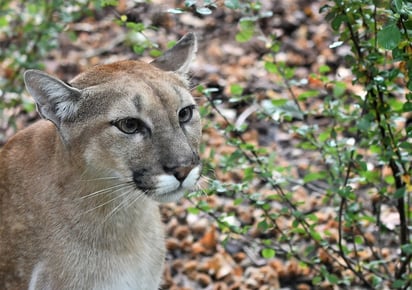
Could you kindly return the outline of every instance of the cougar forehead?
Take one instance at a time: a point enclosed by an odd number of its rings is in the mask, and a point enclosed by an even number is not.
[[[162,103],[165,109],[177,108],[180,104],[188,103],[192,102],[192,97],[188,91],[188,84],[186,79],[178,74],[161,70],[151,65],[138,61],[124,61],[116,63],[97,66],[81,74],[70,82],[72,86],[83,91],[78,113],[76,121],[83,121],[87,118],[111,114],[113,118],[118,118],[117,113],[121,115],[133,113],[135,108],[139,109],[140,113],[146,110]]]
[[[114,80],[117,81],[124,76],[133,76],[137,79],[145,81],[154,80],[179,84],[180,86],[187,87],[187,80],[181,75],[174,73],[175,72],[164,71],[150,64],[135,60],[128,60],[124,61],[121,61],[109,64],[101,65],[96,66],[82,73],[73,79],[70,83],[75,87],[81,89],[110,82]]]

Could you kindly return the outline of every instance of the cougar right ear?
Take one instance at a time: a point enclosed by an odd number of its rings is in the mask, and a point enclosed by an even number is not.
[[[41,71],[35,70],[27,70],[24,74],[24,79],[26,87],[29,92],[35,100],[38,112],[42,118],[52,121],[58,128],[62,121],[69,121],[73,119],[77,111],[77,104],[81,94],[81,91],[66,84],[62,81]]]
[[[182,74],[186,74],[188,72],[190,64],[194,57],[197,51],[197,41],[196,37],[194,33],[188,33],[177,42],[175,46],[168,50],[161,56],[150,63],[163,70],[168,71],[174,71]]]

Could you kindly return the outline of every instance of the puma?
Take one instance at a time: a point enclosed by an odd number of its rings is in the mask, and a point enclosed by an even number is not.
[[[161,279],[165,250],[163,229],[158,203],[174,201],[196,187],[201,171],[198,149],[201,136],[200,116],[195,101],[189,92],[186,74],[197,49],[195,34],[188,33],[172,48],[149,64],[138,61],[122,61],[94,67],[78,75],[68,84],[41,71],[29,70],[24,73],[26,88],[35,100],[39,114],[44,119],[17,133],[0,151],[0,290],[38,289],[47,290],[101,290],[118,289],[151,290],[158,289]]]

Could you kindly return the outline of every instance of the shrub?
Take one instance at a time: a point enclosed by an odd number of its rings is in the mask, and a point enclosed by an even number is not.
[[[388,287],[392,289],[406,289],[411,286],[411,258],[412,254],[411,233],[411,185],[412,127],[410,123],[412,104],[412,43],[412,4],[408,1],[361,1],[338,0],[329,2],[320,9],[339,38],[331,47],[350,46],[350,51],[344,59],[354,78],[351,85],[362,88],[361,93],[351,90],[346,82],[334,80],[331,67],[324,65],[305,82],[315,81],[324,88],[315,90],[308,88],[300,94],[295,93],[303,80],[296,80],[294,68],[275,60],[281,46],[274,35],[267,35],[266,39],[273,39],[270,50],[262,57],[267,72],[278,76],[280,86],[289,93],[289,98],[270,98],[260,101],[254,96],[245,96],[240,85],[232,85],[232,97],[227,104],[241,103],[253,109],[255,119],[284,127],[300,139],[296,147],[313,157],[299,180],[290,180],[291,169],[276,165],[276,151],[247,142],[244,137],[249,125],[238,126],[223,115],[221,101],[214,98],[214,89],[199,87],[208,100],[203,109],[205,116],[212,113],[220,115],[221,123],[212,122],[208,125],[225,137],[231,149],[229,154],[216,159],[212,149],[207,170],[236,171],[242,180],[235,184],[214,180],[205,192],[209,195],[219,194],[231,198],[234,206],[245,205],[262,214],[254,224],[235,224],[227,222],[227,216],[236,214],[223,212],[204,201],[198,202],[196,208],[209,213],[228,236],[249,236],[257,228],[260,232],[261,255],[266,258],[278,257],[295,258],[312,271],[312,284],[320,286],[324,282],[342,287],[360,285],[372,289]],[[310,190],[314,188],[321,193],[322,203],[308,212],[305,201],[296,199],[294,190],[302,187]],[[237,41],[247,41],[257,32],[258,18],[248,16],[240,19]],[[237,1],[225,1],[227,7],[250,12],[250,4],[241,4]],[[390,211],[396,214],[396,226],[390,226],[383,220]],[[329,218],[325,219],[324,208],[334,208]],[[326,126],[316,122],[319,117],[330,121]],[[266,15],[258,9],[252,11],[256,15]],[[285,226],[284,221],[291,221],[290,226]]]
[[[22,104],[24,109],[28,111],[34,110],[33,102],[22,99],[21,95],[24,90],[22,76],[25,69],[44,69],[43,63],[42,63],[51,50],[58,47],[58,35],[66,28],[68,24],[91,13],[93,7],[98,9],[105,5],[105,1],[101,0],[89,1],[80,0],[72,1],[57,0],[57,1],[36,0],[20,1],[6,0],[0,2],[0,72],[0,115],[1,119],[3,109],[7,107],[13,107]],[[70,37],[76,37],[72,33]]]

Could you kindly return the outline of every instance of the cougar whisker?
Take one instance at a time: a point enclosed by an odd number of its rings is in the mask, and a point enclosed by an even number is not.
[[[103,224],[118,212],[124,208],[124,209],[128,208],[131,204],[135,202],[135,200],[139,199],[142,197],[144,197],[144,193],[141,193],[139,190],[136,195],[138,197],[131,202],[130,201],[131,194],[136,191],[135,189],[131,188],[126,194],[126,198],[119,203],[116,207],[114,207],[104,219],[102,222]]]
[[[115,196],[107,201],[106,201],[101,204],[97,205],[97,206],[90,209],[85,212],[86,213],[88,213],[102,207],[111,203],[129,194],[129,191],[125,191],[120,194]],[[132,186],[130,185],[128,186],[124,186],[123,188],[117,189],[111,192],[112,193],[114,193],[122,190],[123,189],[132,188]]]
[[[79,198],[84,199],[99,196],[108,193],[113,193],[123,189],[124,187],[129,186],[132,184],[128,183],[122,183],[116,184],[112,186],[90,193]]]
[[[94,178],[88,179],[81,179],[81,181],[95,181],[104,180],[102,181],[107,180],[126,180],[126,178],[119,177],[115,176],[107,176],[105,177]]]

